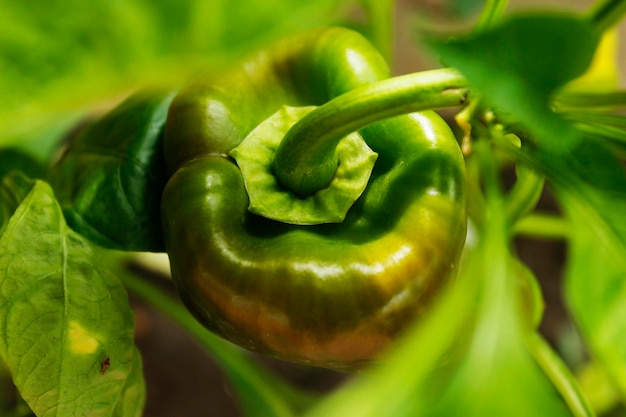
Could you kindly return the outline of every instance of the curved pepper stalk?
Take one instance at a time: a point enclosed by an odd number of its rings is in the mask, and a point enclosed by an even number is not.
[[[350,90],[387,78],[389,72],[380,54],[363,38],[354,32],[336,27],[307,32],[259,53],[220,74],[199,79],[180,92],[171,105],[165,129],[165,154],[171,175],[162,197],[163,231],[174,280],[185,304],[206,327],[247,349],[306,364],[345,370],[360,368],[372,362],[410,324],[423,315],[443,286],[453,277],[465,239],[466,225],[465,165],[454,136],[445,122],[433,112],[413,113],[370,125],[359,132],[366,143],[378,156],[365,191],[351,207],[341,223],[304,226],[283,223],[251,213],[241,170],[228,155],[258,125],[285,105],[294,106],[320,105]]]
[[[354,132],[341,140],[334,151],[338,160],[336,169],[330,182],[327,186],[310,195],[302,197],[281,186],[273,169],[274,155],[284,136],[292,125],[316,107],[311,106],[307,107],[292,107],[284,106],[276,113],[262,123],[249,134],[240,145],[230,152],[241,170],[250,202],[249,211],[255,214],[285,223],[307,225],[342,222],[347,212],[364,190],[367,184],[377,156],[365,143],[359,134]]]

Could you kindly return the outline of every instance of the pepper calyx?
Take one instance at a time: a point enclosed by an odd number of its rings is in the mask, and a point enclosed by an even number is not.
[[[317,107],[313,106],[298,107],[283,106],[280,110],[258,125],[230,154],[236,161],[242,174],[249,199],[249,212],[284,223],[300,225],[310,225],[342,222],[350,208],[366,188],[377,157],[376,153],[372,151],[358,133],[352,133],[342,139],[336,147],[337,166],[333,177],[327,186],[310,195],[302,197],[289,190],[282,188],[273,172],[273,160],[278,146],[290,128],[305,115]]]

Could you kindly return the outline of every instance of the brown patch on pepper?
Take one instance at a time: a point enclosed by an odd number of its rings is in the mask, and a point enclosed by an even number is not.
[[[105,374],[107,370],[110,366],[110,359],[108,356],[102,361],[101,365],[100,374],[103,375]]]

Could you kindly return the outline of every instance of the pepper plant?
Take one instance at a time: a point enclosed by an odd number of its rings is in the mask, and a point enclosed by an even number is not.
[[[626,414],[626,231],[623,220],[626,205],[626,94],[619,89],[614,30],[626,8],[621,0],[600,0],[585,12],[535,10],[523,13],[507,11],[505,0],[487,0],[469,26],[453,30],[415,29],[416,46],[438,58],[439,68],[399,75],[390,70],[393,4],[389,1],[319,1],[313,6],[285,0],[267,3],[244,0],[236,13],[217,2],[151,3],[127,2],[4,4],[0,20],[3,105],[0,109],[0,314],[0,412],[10,416],[143,416],[146,394],[140,351],[135,347],[133,313],[128,294],[151,305],[193,336],[222,367],[244,416],[610,416]],[[562,296],[579,334],[578,357],[547,341],[539,328],[546,303],[535,275],[515,252],[515,237],[564,240],[568,249]],[[329,393],[314,393],[297,387],[258,364],[258,354],[346,373],[346,383]],[[146,251],[167,255],[175,298],[129,265],[145,264]],[[543,213],[537,201],[548,192],[558,203],[558,213]],[[61,26],[49,15],[66,7],[76,9]],[[60,34],[45,47],[32,48],[47,33]],[[368,19],[354,21],[345,12],[350,4]],[[103,16],[116,20],[116,27],[102,25]],[[460,9],[477,2],[450,2]]]

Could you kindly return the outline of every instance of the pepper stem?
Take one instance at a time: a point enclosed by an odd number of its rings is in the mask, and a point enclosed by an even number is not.
[[[337,168],[338,160],[335,152],[337,145],[343,137],[378,121],[400,115],[422,110],[462,106],[467,98],[467,82],[457,71],[450,69],[439,69],[400,76],[380,81],[348,92],[328,102],[305,116],[288,131],[276,152],[273,164],[274,173],[281,186],[303,197],[310,195],[324,188],[330,183]]]
[[[477,31],[487,29],[490,27],[496,22],[501,19],[508,4],[508,0],[486,0],[484,6],[476,24],[474,30]]]
[[[600,31],[604,31],[616,25],[626,12],[626,3],[622,0],[598,0],[589,11],[587,15],[591,22],[593,22]]]

